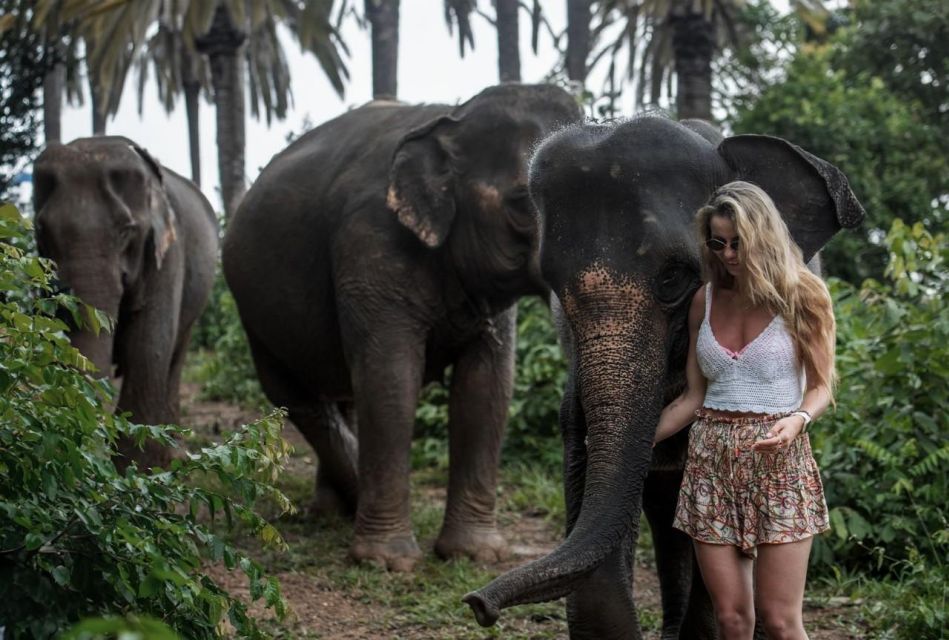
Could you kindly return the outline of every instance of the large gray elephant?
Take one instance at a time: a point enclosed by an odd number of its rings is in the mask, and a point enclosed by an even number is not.
[[[679,123],[658,117],[643,117],[615,125],[582,125],[562,131],[543,142],[531,162],[530,191],[540,217],[542,273],[563,309],[562,337],[571,367],[561,410],[568,525],[566,541],[546,557],[501,576],[482,589],[464,596],[482,625],[494,624],[503,607],[566,596],[571,638],[640,638],[631,585],[633,552],[639,531],[640,510],[644,509],[652,531],[662,589],[663,638],[715,637],[711,608],[694,564],[689,538],[671,527],[688,435],[678,436],[652,449],[652,441],[661,409],[683,389],[688,337],[686,322],[690,300],[700,283],[698,240],[693,229],[693,216],[717,186],[739,178],[761,185],[775,200],[807,261],[841,228],[855,227],[865,214],[840,170],[782,139],[743,134],[724,139],[709,125],[693,121]]]
[[[318,452],[315,509],[355,509],[355,535],[349,552],[356,559],[384,563],[389,569],[410,570],[420,555],[410,522],[409,483],[411,437],[420,388],[426,381],[441,380],[450,364],[450,469],[446,513],[434,550],[442,557],[466,555],[490,562],[505,554],[506,544],[496,528],[495,498],[499,452],[512,389],[516,299],[522,295],[546,292],[539,275],[536,228],[527,190],[527,161],[536,143],[557,128],[580,120],[579,106],[567,93],[553,86],[505,85],[489,88],[459,106],[372,103],[349,112],[307,133],[272,160],[246,195],[227,230],[223,250],[224,274],[237,302],[263,390],[275,405],[288,407],[289,417]]]
[[[190,181],[161,166],[142,148],[124,137],[80,138],[66,145],[50,145],[34,162],[35,231],[40,254],[57,262],[59,280],[78,297],[116,320],[114,333],[77,330],[70,335],[74,345],[95,364],[101,375],[111,375],[113,363],[122,382],[116,410],[130,412],[133,420],[147,425],[178,422],[180,376],[191,329],[206,304],[213,281],[218,247],[217,224],[209,202]],[[164,466],[169,460],[169,451],[151,442],[142,453],[127,442],[121,442],[119,452],[147,465]]]

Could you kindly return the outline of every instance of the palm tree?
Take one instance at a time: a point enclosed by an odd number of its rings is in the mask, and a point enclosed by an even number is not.
[[[34,7],[31,23],[31,28],[43,37],[46,43],[46,48],[52,56],[52,64],[45,75],[43,85],[43,115],[44,137],[47,144],[61,142],[61,116],[64,95],[69,104],[83,104],[83,90],[81,80],[82,59],[80,53],[81,38],[74,33],[74,25],[62,18],[62,0],[47,1],[48,7]]]
[[[197,50],[207,56],[210,64],[216,112],[218,160],[220,182],[225,213],[228,218],[234,213],[246,190],[245,171],[245,116],[244,93],[244,59],[239,53],[247,34],[236,26],[225,3],[217,4],[211,26],[207,32],[196,40]]]
[[[501,82],[521,82],[519,47],[519,0],[495,0],[498,46],[499,78]],[[535,8],[539,8],[539,2],[535,1]]]
[[[373,99],[397,99],[397,85],[400,0],[365,0],[365,13],[371,27]]]
[[[498,66],[500,82],[521,82],[519,46],[519,12],[522,8],[530,14],[532,27],[531,44],[533,52],[537,54],[539,30],[542,25],[550,29],[541,8],[541,0],[533,0],[531,7],[521,0],[493,0],[495,11],[494,18],[477,8],[477,0],[444,0],[444,9],[446,22],[451,33],[458,27],[460,54],[464,58],[466,44],[474,50],[474,40],[470,20],[471,14],[477,13],[497,29],[498,45]],[[554,36],[555,44],[558,37]]]
[[[588,61],[591,50],[591,12],[593,5],[593,0],[567,0],[567,38],[566,59],[565,63],[568,79],[582,86],[584,86],[589,68]]]
[[[738,11],[745,5],[745,0],[595,0],[596,15],[592,31],[594,44],[589,67],[594,67],[603,58],[609,58],[607,85],[612,88],[606,91],[612,101],[621,91],[615,77],[618,58],[624,50],[627,55],[626,80],[636,80],[636,105],[658,104],[663,96],[675,96],[676,117],[711,119],[712,64],[716,56],[727,46],[739,46],[744,38],[736,19]],[[819,31],[823,29],[829,15],[822,0],[792,0],[791,7],[808,26]],[[608,42],[600,42],[605,33],[612,31],[616,36]]]
[[[203,43],[211,66],[211,78],[218,115],[219,166],[225,211],[232,212],[244,190],[243,132],[244,86],[243,57],[238,52],[242,46],[252,56],[250,92],[252,113],[259,117],[261,104],[268,120],[285,117],[289,96],[289,74],[276,31],[276,21],[287,23],[303,48],[313,53],[338,93],[343,92],[343,79],[349,76],[339,51],[347,52],[330,17],[334,0],[66,0],[68,19],[76,21],[78,31],[97,44],[86,54],[90,67],[96,70],[100,94],[108,94],[107,114],[114,115],[131,61],[138,59],[140,72],[139,85],[141,91],[148,60],[155,68],[163,104],[170,110],[178,94],[185,92],[189,115],[189,139],[197,141],[197,96],[206,83],[197,44]],[[41,17],[62,4],[65,0],[37,0],[37,12]],[[197,147],[192,145],[193,175],[201,179],[196,167]],[[157,21],[159,31],[147,41],[145,35]],[[249,33],[250,46],[242,44]]]

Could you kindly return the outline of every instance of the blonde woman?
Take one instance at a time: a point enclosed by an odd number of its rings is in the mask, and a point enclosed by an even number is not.
[[[806,269],[801,256],[771,198],[761,188],[746,182],[732,182],[718,189],[697,216],[707,286],[696,292],[689,313],[690,342],[686,390],[662,412],[655,440],[660,442],[694,421],[674,525],[692,537],[704,581],[712,598],[722,639],[752,638],[756,603],[769,639],[806,639],[802,621],[802,608],[807,564],[813,536],[828,529],[827,509],[819,476],[805,429],[830,405],[835,378],[834,359],[835,320],[825,283]]]

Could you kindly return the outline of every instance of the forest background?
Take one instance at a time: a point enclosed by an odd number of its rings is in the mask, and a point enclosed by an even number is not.
[[[949,331],[945,232],[949,192],[949,6],[937,0],[886,0],[839,3],[798,2],[780,9],[768,2],[569,1],[563,34],[546,22],[541,1],[515,4],[514,38],[550,38],[561,55],[547,78],[572,90],[590,118],[604,120],[660,108],[675,117],[706,117],[728,132],[780,135],[839,166],[869,213],[863,229],[839,235],[824,252],[825,272],[837,305],[839,386],[837,409],[817,423],[811,435],[831,507],[832,532],[818,539],[812,558],[811,585],[861,603],[852,623],[873,637],[938,638],[946,629],[947,485],[947,374]],[[297,526],[282,490],[298,503],[302,489],[281,483],[277,465],[290,454],[279,437],[280,412],[236,430],[169,473],[118,475],[103,456],[120,432],[167,438],[176,428],[141,427],[107,415],[110,387],[87,378],[84,363],[62,338],[62,307],[90,322],[109,323],[54,290],[52,266],[34,257],[27,216],[5,206],[2,212],[0,423],[0,571],[0,623],[12,637],[47,637],[90,615],[121,614],[84,624],[105,634],[124,625],[161,638],[168,627],[185,637],[217,637],[225,617],[239,635],[280,634],[280,626],[261,629],[242,604],[199,570],[209,558],[243,569],[252,594],[280,613],[283,606],[278,582],[266,578],[247,536],[281,547],[280,529]],[[245,2],[140,3],[122,14],[123,2],[0,1],[0,191],[11,199],[42,140],[58,140],[56,104],[85,94],[93,102],[94,131],[105,132],[137,65],[159,70],[158,93],[169,110],[209,96],[215,105],[223,224],[245,187],[243,95],[255,117],[281,118],[291,80],[282,64],[277,25],[290,30],[339,92],[358,79],[348,77],[340,20],[360,20],[373,44],[373,96],[398,96],[395,2]],[[530,298],[520,303],[517,381],[503,457],[507,472],[543,488],[530,499],[555,523],[562,518],[557,417],[565,367],[543,302]],[[194,336],[189,376],[208,397],[257,408],[264,405],[232,300],[219,279],[211,303]],[[510,2],[437,1],[464,55],[472,55],[471,20],[490,20],[498,31],[499,80],[520,79],[518,56],[503,54],[511,36]],[[447,470],[445,389],[426,388],[418,413],[413,465],[435,480]],[[184,504],[191,518],[171,517]],[[206,516],[226,512],[225,524]]]

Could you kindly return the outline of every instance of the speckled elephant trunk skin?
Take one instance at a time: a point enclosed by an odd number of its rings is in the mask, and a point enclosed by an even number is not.
[[[576,366],[587,427],[585,444],[580,455],[587,460],[582,478],[571,472],[571,461],[567,460],[568,535],[563,545],[549,556],[500,577],[481,590],[465,596],[482,625],[493,624],[501,609],[521,603],[543,601],[571,594],[567,612],[584,608],[584,599],[595,598],[598,607],[613,613],[571,624],[572,638],[638,638],[638,626],[629,579],[633,549],[638,535],[638,519],[644,482],[651,458],[653,429],[661,409],[662,390],[657,381],[664,380],[665,356],[663,349],[666,328],[662,314],[653,313],[642,282],[617,276],[599,265],[586,270],[560,300],[571,326],[576,349]],[[604,562],[613,557],[619,562]]]

